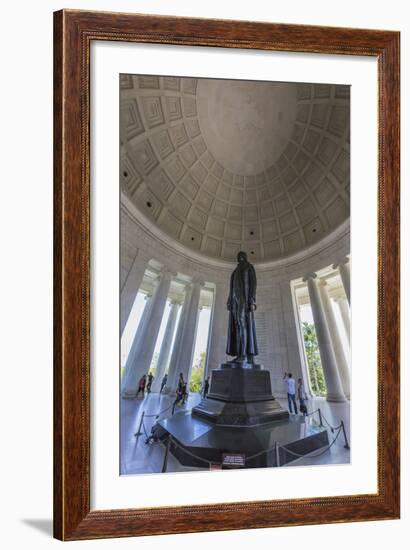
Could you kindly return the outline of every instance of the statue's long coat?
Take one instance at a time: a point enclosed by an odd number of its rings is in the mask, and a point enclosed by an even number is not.
[[[246,261],[238,262],[238,265],[231,275],[228,302],[229,316],[228,335],[226,353],[231,356],[254,355],[258,355],[258,350],[256,336],[256,331],[253,311],[250,311],[250,307],[256,303],[256,274],[253,265]]]

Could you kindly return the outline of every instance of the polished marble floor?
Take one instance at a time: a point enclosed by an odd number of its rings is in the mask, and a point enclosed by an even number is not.
[[[159,418],[164,418],[170,415],[174,398],[156,393],[152,393],[142,398],[132,400],[120,399],[121,412],[121,475],[157,473],[161,472],[164,455],[164,446],[160,443],[146,444],[145,432],[149,434],[158,414],[163,411]],[[307,402],[308,413],[320,408],[325,422],[333,426],[340,425],[340,419],[344,422],[348,438],[350,442],[350,408],[349,403],[330,403],[323,399],[315,398]],[[331,448],[319,456],[306,456],[296,460],[286,467],[294,466],[334,464],[344,464],[350,462],[350,451],[344,448],[343,434],[341,434]],[[181,465],[170,452],[168,459],[167,472],[175,472],[197,470],[197,468],[191,468]],[[187,404],[175,407],[175,414],[188,411],[200,401],[200,394],[190,394]],[[141,436],[134,436],[139,428],[143,411],[144,419]],[[336,435],[329,430],[329,441],[333,440]],[[287,408],[287,401],[278,399],[282,406]],[[318,418],[317,412],[313,417]]]

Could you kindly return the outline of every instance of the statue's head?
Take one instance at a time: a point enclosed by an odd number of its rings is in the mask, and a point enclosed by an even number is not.
[[[246,252],[242,251],[240,251],[237,256],[237,259],[238,263],[245,262],[247,262],[247,256]]]

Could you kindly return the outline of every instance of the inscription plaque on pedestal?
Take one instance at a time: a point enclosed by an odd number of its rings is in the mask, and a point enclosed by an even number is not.
[[[241,468],[245,467],[245,463],[246,459],[245,454],[239,454],[223,453],[222,458],[222,468],[225,469]]]

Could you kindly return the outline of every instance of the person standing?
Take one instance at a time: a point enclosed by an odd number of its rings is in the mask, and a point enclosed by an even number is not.
[[[288,402],[289,412],[292,413],[292,403],[293,405],[295,414],[298,414],[297,406],[296,401],[296,388],[295,381],[293,378],[291,373],[288,373],[286,381],[287,389]]]
[[[139,394],[141,392],[142,392],[142,396],[144,399],[144,395],[146,383],[146,375],[144,374],[141,378],[138,385],[138,390],[136,396],[137,399]]]
[[[176,399],[175,403],[178,404],[183,400],[185,384],[182,373],[180,373],[178,381],[178,385],[176,391]]]
[[[185,384],[183,377],[183,373],[180,373],[179,376],[177,389],[177,393],[179,391],[181,394],[182,392],[183,387]]]
[[[147,393],[151,393],[151,388],[154,377],[152,373],[150,372],[148,375],[147,392]]]
[[[166,373],[163,378],[162,381],[161,385],[160,394],[162,394],[162,392],[167,383],[168,378],[168,374]]]
[[[305,402],[307,398],[304,388],[303,382],[301,378],[298,378],[298,384],[297,391],[299,403],[299,409],[301,413],[305,416],[307,416],[307,408]]]
[[[175,406],[181,404],[179,403],[183,402],[184,394],[185,384],[182,373],[180,373],[178,381],[178,383],[176,391],[176,398],[173,404],[172,410],[172,414],[173,416],[175,410]]]
[[[208,376],[205,381],[204,385],[203,394],[203,398],[206,398],[209,391],[209,376]]]
[[[185,404],[188,398],[188,392],[187,385],[185,382],[182,387],[182,404]]]

